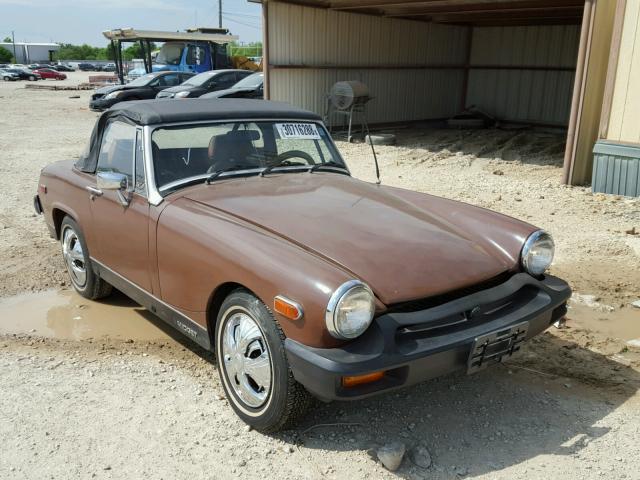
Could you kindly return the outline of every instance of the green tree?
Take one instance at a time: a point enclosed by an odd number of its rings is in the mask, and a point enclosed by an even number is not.
[[[13,43],[13,41],[11,37],[8,36],[4,38],[3,43]]]
[[[13,58],[13,54],[10,51],[3,47],[0,47],[0,62],[7,63],[11,62]]]

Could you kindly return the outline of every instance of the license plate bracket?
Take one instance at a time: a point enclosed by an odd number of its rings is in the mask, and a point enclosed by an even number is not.
[[[475,338],[469,356],[467,366],[467,373],[472,374],[484,369],[490,365],[500,362],[509,357],[519,350],[522,343],[525,340],[529,325],[528,321],[496,331],[485,334]]]

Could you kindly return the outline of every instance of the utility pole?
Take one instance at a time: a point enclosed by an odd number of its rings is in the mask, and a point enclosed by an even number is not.
[[[18,63],[17,57],[16,54],[15,37],[14,31],[12,31],[12,37],[13,51],[15,62]]]
[[[218,4],[219,22],[219,28],[222,28],[222,0],[218,0]]]

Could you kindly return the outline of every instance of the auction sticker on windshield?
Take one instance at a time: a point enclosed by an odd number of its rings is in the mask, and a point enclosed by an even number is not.
[[[279,134],[282,139],[320,139],[321,137],[315,124],[311,123],[283,123],[281,124],[275,124],[276,128]]]

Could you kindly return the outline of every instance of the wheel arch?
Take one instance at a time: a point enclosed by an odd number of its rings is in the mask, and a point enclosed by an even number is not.
[[[208,300],[206,312],[206,321],[212,352],[215,348],[215,328],[218,315],[223,302],[228,296],[232,292],[239,289],[242,289],[253,295],[257,298],[264,302],[253,290],[237,282],[230,281],[219,285],[211,294]]]
[[[73,215],[67,211],[63,209],[55,206],[52,210],[52,217],[54,225],[56,237],[57,241],[60,239],[61,229],[61,225],[65,217],[68,216],[72,219],[77,223],[77,219]]]

